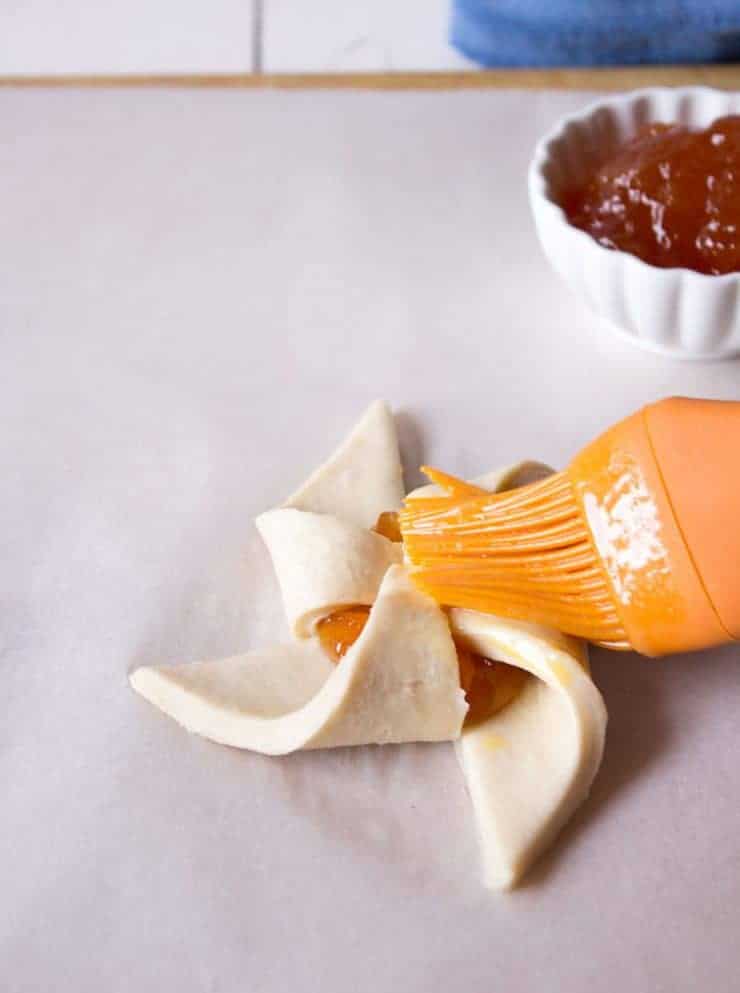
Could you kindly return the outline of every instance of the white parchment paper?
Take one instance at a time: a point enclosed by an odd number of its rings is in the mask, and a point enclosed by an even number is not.
[[[658,663],[596,653],[593,669],[611,712],[606,759],[591,799],[521,892],[499,897],[482,890],[471,812],[450,746],[344,750],[274,760],[228,749],[191,737],[128,690],[126,675],[136,664],[229,655],[285,634],[276,585],[251,520],[283,497],[327,454],[371,399],[382,396],[395,406],[408,465],[424,459],[466,477],[527,455],[561,465],[600,429],[648,401],[670,392],[738,399],[737,364],[683,365],[642,354],[609,333],[551,273],[538,249],[526,202],[525,169],[534,141],[560,114],[584,103],[585,94],[34,90],[0,90],[2,234],[0,241],[0,622],[2,838],[0,845],[0,988],[6,993],[407,993],[736,991],[740,964],[737,924],[740,907],[740,671],[737,648]]]

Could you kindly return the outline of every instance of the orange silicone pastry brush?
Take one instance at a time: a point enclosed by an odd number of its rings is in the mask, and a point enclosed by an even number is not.
[[[564,471],[519,489],[493,494],[434,470],[425,470],[442,494],[409,497],[399,518],[406,556],[414,583],[441,603],[546,624],[597,643],[654,656],[702,648],[740,638],[740,403],[672,398],[648,406],[623,420],[586,447]]]

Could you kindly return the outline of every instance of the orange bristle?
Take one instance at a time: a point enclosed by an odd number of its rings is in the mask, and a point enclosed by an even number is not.
[[[542,481],[501,493],[492,493],[434,469],[423,468],[426,475],[446,492],[442,495],[420,495],[407,500],[400,517],[402,536],[414,583],[440,603],[545,624],[571,634],[616,647],[626,647],[626,635],[613,603],[613,594],[574,495],[571,482],[565,473],[555,474]]]

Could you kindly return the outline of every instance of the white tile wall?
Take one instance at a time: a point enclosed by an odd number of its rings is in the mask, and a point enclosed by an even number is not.
[[[250,72],[253,66],[253,0],[0,0],[0,75],[113,74],[205,74]]]
[[[471,64],[452,49],[447,41],[450,0],[315,0],[311,3],[303,3],[298,0],[264,0],[262,43],[263,69],[268,72],[309,72],[442,70],[466,68]]]
[[[450,0],[214,0],[0,0],[0,75],[218,74],[250,72],[261,68],[264,72],[328,72],[461,69],[471,65],[447,45]]]

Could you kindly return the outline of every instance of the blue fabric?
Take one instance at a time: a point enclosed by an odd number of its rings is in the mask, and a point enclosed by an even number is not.
[[[740,62],[740,0],[453,0],[450,40],[461,53],[484,66],[550,66],[629,65],[648,63]]]

